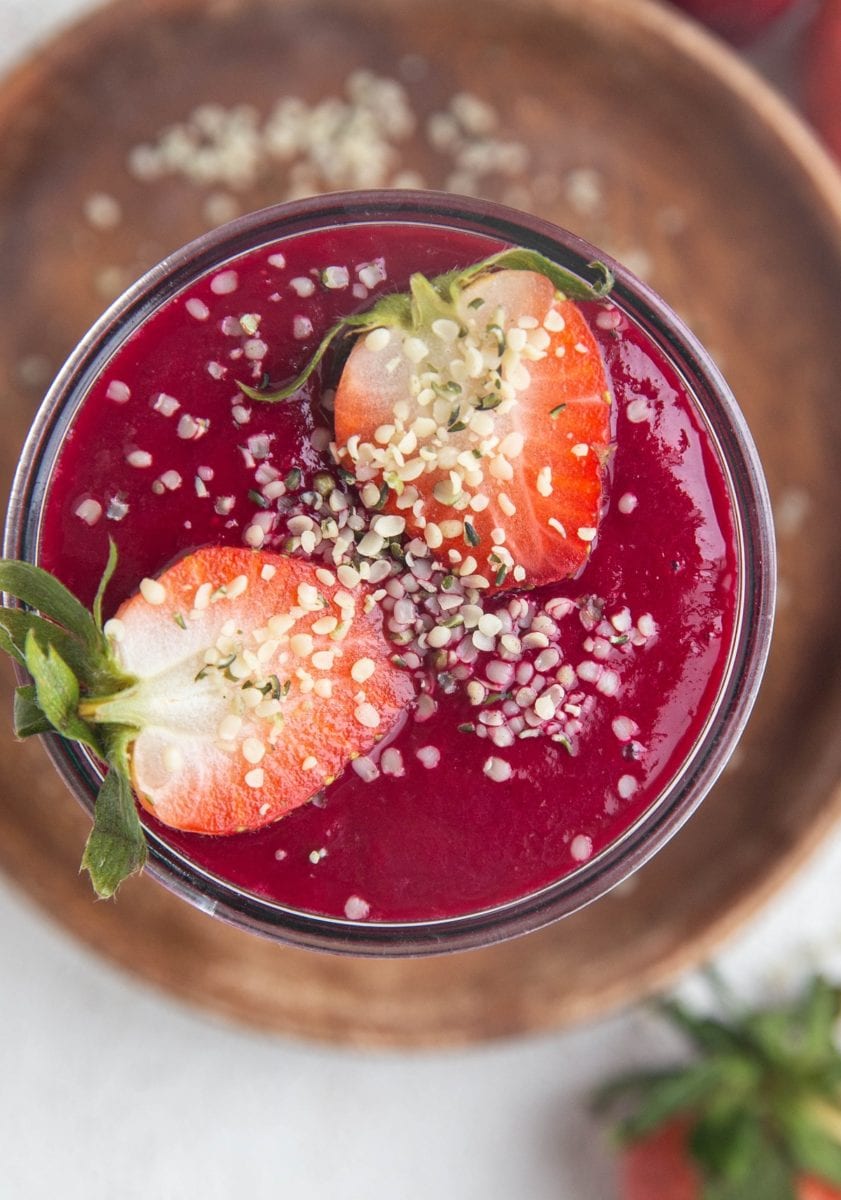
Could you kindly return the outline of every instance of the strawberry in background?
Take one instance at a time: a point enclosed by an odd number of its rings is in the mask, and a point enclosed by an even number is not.
[[[778,18],[802,0],[671,0],[675,5],[716,33],[738,46],[747,46],[758,37]]]
[[[824,0],[807,35],[805,48],[803,88],[804,104],[808,115],[831,151],[841,162],[841,0]]]
[[[841,1196],[841,1055],[836,1044],[841,989],[817,977],[794,1002],[750,1012],[734,1012],[728,999],[726,1020],[698,1015],[673,1002],[662,1004],[661,1013],[687,1038],[694,1051],[693,1059],[681,1066],[628,1075],[604,1086],[596,1101],[600,1108],[622,1105],[625,1116],[617,1132],[624,1149],[620,1174],[623,1200],[838,1200]]]

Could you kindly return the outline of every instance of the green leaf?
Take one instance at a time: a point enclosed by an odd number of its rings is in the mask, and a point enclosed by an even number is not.
[[[810,1059],[818,1060],[829,1054],[836,1058],[834,1036],[841,1006],[841,989],[833,986],[822,976],[816,976],[804,995],[801,1005],[803,1040],[803,1050]]]
[[[17,622],[10,629],[5,620],[6,614],[17,613],[21,611],[7,608],[0,608],[0,649],[9,655],[22,665],[25,665],[25,658],[21,636],[24,641],[29,627],[28,622],[25,629],[17,629]],[[27,617],[31,614],[23,614]]]
[[[109,554],[94,600],[92,614],[97,629],[102,633],[102,605],[105,593],[117,566],[117,549],[114,540],[109,537]]]
[[[381,297],[369,310],[344,317],[328,330],[310,360],[292,380],[278,389],[265,391],[237,380],[237,386],[245,396],[255,402],[276,403],[290,398],[307,382],[336,338],[343,333],[354,332],[360,333],[378,328],[410,330],[427,329],[437,317],[455,318],[454,306],[460,291],[479,276],[494,270],[509,269],[535,271],[547,277],[556,289],[573,299],[597,300],[605,298],[613,288],[614,278],[609,268],[599,261],[588,263],[595,279],[589,283],[535,251],[518,248],[500,252],[476,264],[429,279],[419,272],[411,276],[409,293],[395,293]]]
[[[87,744],[101,755],[100,745],[92,729],[81,718],[78,713],[80,694],[78,681],[70,668],[53,646],[49,645],[45,652],[38,643],[35,633],[30,629],[25,641],[25,663],[35,683],[37,704],[54,729],[65,737]]]
[[[802,995],[790,1002],[749,1014],[743,1018],[741,1026],[746,1045],[750,1045],[754,1054],[785,1072],[791,1085],[798,1084],[813,1092],[825,1091],[831,1095],[841,1083],[841,1059],[835,1045],[834,1035],[841,993],[822,978],[816,976]]]
[[[412,325],[414,329],[429,329],[434,321],[439,318],[453,319],[452,302],[441,295],[434,283],[421,273],[414,273],[409,280],[412,300]]]
[[[126,764],[122,762],[117,766],[112,765],[100,789],[95,804],[94,825],[86,845],[82,861],[82,868],[88,871],[95,891],[100,898],[110,898],[126,878],[142,869],[147,859],[147,846],[126,772]]]
[[[661,1001],[657,1006],[658,1011],[674,1026],[682,1031],[702,1054],[732,1053],[741,1054],[745,1048],[745,1040],[739,1024],[729,1025],[712,1017],[696,1015],[675,1001]]]
[[[92,615],[71,592],[52,575],[30,563],[13,560],[0,560],[0,589],[50,618],[78,637],[90,647],[100,647],[101,636]]]
[[[334,325],[325,335],[312,357],[304,368],[292,381],[281,388],[270,392],[262,391],[237,380],[237,385],[242,393],[251,400],[266,403],[275,403],[288,399],[306,383],[322,359],[327,350],[335,338],[346,329],[346,322],[343,320]]]
[[[812,1173],[836,1185],[841,1187],[841,1146],[835,1138],[819,1127],[820,1116],[818,1111],[809,1112],[805,1107],[787,1122],[786,1132],[789,1151],[798,1168],[805,1173]]]
[[[369,310],[363,313],[352,314],[340,320],[326,333],[310,360],[297,376],[281,388],[271,391],[259,390],[237,380],[237,385],[242,393],[251,400],[264,403],[276,403],[290,398],[306,383],[322,360],[329,347],[338,336],[350,331],[363,332],[379,327],[411,329],[411,301],[407,294],[400,293],[383,297]]]
[[[781,1150],[772,1143],[765,1142],[752,1161],[746,1178],[732,1179],[709,1179],[704,1182],[703,1200],[797,1200],[796,1184],[791,1167]]]
[[[639,1110],[619,1125],[620,1138],[631,1140],[644,1136],[678,1115],[696,1112],[703,1108],[722,1087],[722,1072],[716,1062],[701,1062],[669,1071],[650,1075],[646,1081],[644,1077],[636,1077],[636,1089],[640,1099]]]
[[[688,1146],[704,1175],[703,1200],[795,1200],[798,1177],[812,1175],[841,1190],[841,1058],[835,1040],[841,991],[818,976],[797,1000],[739,1015],[728,995],[729,1024],[697,1015],[674,1003],[660,1005],[665,1016],[691,1039],[701,1060],[685,1071],[659,1072],[651,1081],[640,1075],[602,1089],[609,1099],[632,1097],[640,1109],[620,1127],[625,1136],[642,1136],[682,1112],[691,1118]],[[709,1069],[705,1089],[703,1067]]]
[[[412,295],[408,293],[393,293],[380,298],[371,309],[363,313],[354,314],[344,319],[348,328],[363,331],[380,327],[410,331],[413,327],[413,310]]]
[[[464,271],[451,273],[448,278],[462,286],[476,277],[491,270],[503,269],[532,271],[543,275],[568,298],[579,300],[603,300],[613,288],[614,278],[609,268],[599,260],[588,263],[588,269],[593,272],[594,280],[589,283],[536,251],[520,247],[500,252]]]
[[[793,1018],[792,1011],[786,1007],[752,1013],[744,1019],[743,1026],[744,1033],[754,1045],[756,1053],[766,1058],[769,1063],[786,1064],[793,1068],[797,1065],[794,1056],[798,1048],[798,1022]]]
[[[15,692],[14,705],[14,726],[15,734],[18,738],[22,739],[35,735],[51,732],[53,728],[51,723],[38,705],[36,689],[33,685],[24,685],[18,687]]]
[[[31,630],[42,646],[53,645],[77,677],[85,680],[95,678],[92,669],[90,651],[72,634],[32,612],[22,609],[0,608],[0,648],[15,658],[21,665],[26,665],[25,652],[26,637]]]
[[[718,1179],[735,1183],[749,1181],[755,1161],[764,1149],[761,1120],[755,1115],[736,1104],[725,1102],[709,1109],[695,1123],[689,1135],[689,1147],[705,1178]]]

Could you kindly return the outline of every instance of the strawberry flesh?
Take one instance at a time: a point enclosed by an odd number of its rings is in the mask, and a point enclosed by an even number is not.
[[[348,592],[314,563],[240,548],[207,547],[179,561],[155,581],[146,580],[106,626],[121,665],[140,682],[100,705],[96,720],[131,725],[140,730],[131,748],[132,783],[141,804],[165,824],[182,830],[219,835],[260,828],[305,802],[342,771],[350,759],[367,751],[393,727],[415,694],[410,676],[392,664],[379,610],[363,586]]]
[[[334,401],[338,461],[356,475],[364,500],[382,504],[379,487],[389,485],[384,510],[404,517],[407,535],[422,539],[439,561],[461,563],[474,559],[479,588],[538,586],[577,574],[590,554],[601,517],[604,469],[611,435],[610,395],[606,371],[594,338],[577,304],[560,297],[546,276],[527,270],[500,270],[466,285],[453,314],[412,332],[378,329],[357,341],[342,374]]]

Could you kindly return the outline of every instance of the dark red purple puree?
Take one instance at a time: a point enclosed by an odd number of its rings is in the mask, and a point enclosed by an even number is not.
[[[595,855],[638,819],[680,768],[717,694],[731,641],[737,580],[735,538],[726,485],[708,434],[676,374],[643,334],[625,320],[613,331],[603,305],[584,307],[608,365],[617,404],[617,442],[607,508],[593,554],[580,578],[545,589],[543,597],[599,595],[609,614],[627,607],[635,617],[652,614],[658,634],[622,661],[622,688],[617,696],[601,696],[575,756],[544,736],[520,741],[503,750],[456,727],[477,717],[463,692],[437,696],[438,712],[423,723],[411,717],[392,744],[401,749],[406,775],[365,782],[350,768],[321,798],[257,833],[214,839],[167,830],[144,813],[145,824],[198,865],[245,890],[301,909],[342,917],[350,895],[367,901],[371,920],[443,918],[498,904],[551,884],[578,866],[571,849],[589,838]],[[299,297],[289,283],[335,264],[351,268],[383,256],[388,277],[370,295],[404,289],[411,271],[436,273],[477,261],[498,247],[484,237],[441,229],[377,224],[318,232],[251,253],[237,262],[238,290],[214,295],[209,276],[166,304],[119,350],[72,425],[50,486],[40,561],[89,604],[112,536],[119,549],[119,566],[108,596],[110,610],[172,559],[206,543],[239,543],[258,508],[248,497],[256,473],[238,448],[260,433],[271,438],[270,463],[282,473],[301,466],[307,479],[327,460],[309,443],[312,429],[325,425],[316,378],[308,398],[272,407],[249,403],[251,421],[238,429],[231,407],[247,363],[228,357],[247,341],[222,332],[224,317],[261,313],[259,335],[270,347],[265,366],[274,381],[292,376],[336,318],[371,302],[318,284],[312,297]],[[580,662],[585,634],[577,615],[563,623],[564,661]],[[206,437],[184,441],[175,430],[184,413],[211,421]],[[491,754],[515,768],[510,782],[494,783],[482,771]],[[640,726],[633,742],[618,740],[611,723],[627,714]],[[76,514],[82,499],[99,501],[104,515],[90,526]],[[180,473],[182,486],[157,495],[151,484],[168,470]],[[180,410],[168,418],[151,405],[161,391],[179,400]],[[208,498],[197,498],[194,482],[197,467],[212,467]],[[131,400],[119,404],[105,395],[114,379],[130,386]],[[431,745],[442,753],[438,767],[425,768],[415,752]],[[128,466],[125,454],[136,448],[152,453],[152,466]],[[647,399],[653,419],[631,421],[628,405]],[[184,308],[190,296],[207,304],[209,319],[199,321]],[[631,798],[618,795],[618,780],[629,773],[640,785]],[[313,335],[296,340],[292,322],[309,317]],[[129,507],[120,521],[105,514],[115,496]],[[228,515],[214,511],[221,496],[237,498]],[[208,374],[209,361],[228,368],[220,381]],[[267,261],[282,249],[285,268]]]

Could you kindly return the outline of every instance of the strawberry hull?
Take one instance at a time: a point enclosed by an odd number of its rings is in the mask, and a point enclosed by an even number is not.
[[[524,592],[503,590],[483,600],[485,611],[535,642],[516,656],[496,644],[460,655],[451,645],[407,665],[424,697],[364,760],[351,765],[310,803],[260,831],[220,838],[180,833],[143,816],[162,869],[199,878],[198,891],[218,890],[233,919],[287,937],[285,909],[333,920],[351,944],[401,923],[455,923],[525,903],[533,925],[594,897],[640,862],[681,823],[723,764],[721,753],[745,718],[767,643],[772,549],[739,529],[738,490],[750,490],[755,509],[765,502],[751,462],[735,485],[710,424],[677,368],[617,298],[580,304],[606,366],[612,397],[613,449],[606,467],[604,513],[586,563],[576,577]],[[175,558],[209,543],[301,553],[301,512],[330,517],[330,488],[344,487],[331,452],[331,399],[342,354],[338,351],[292,400],[270,406],[244,398],[236,385],[294,377],[334,321],[406,286],[412,272],[440,273],[475,262],[517,239],[479,213],[461,225],[430,219],[435,206],[421,199],[419,220],[401,220],[399,200],[371,221],[355,216],[319,222],[317,201],[298,206],[311,225],[222,260],[166,300],[98,358],[98,377],[66,407],[40,468],[49,478],[39,524],[23,531],[27,553],[90,604],[111,536],[119,549],[118,569],[107,598],[108,613]],[[421,602],[394,583],[383,613],[399,658],[407,645],[401,604]],[[548,725],[533,717],[534,695],[556,678],[564,699]],[[402,946],[438,948],[411,933]],[[736,705],[723,739],[721,710]]]

